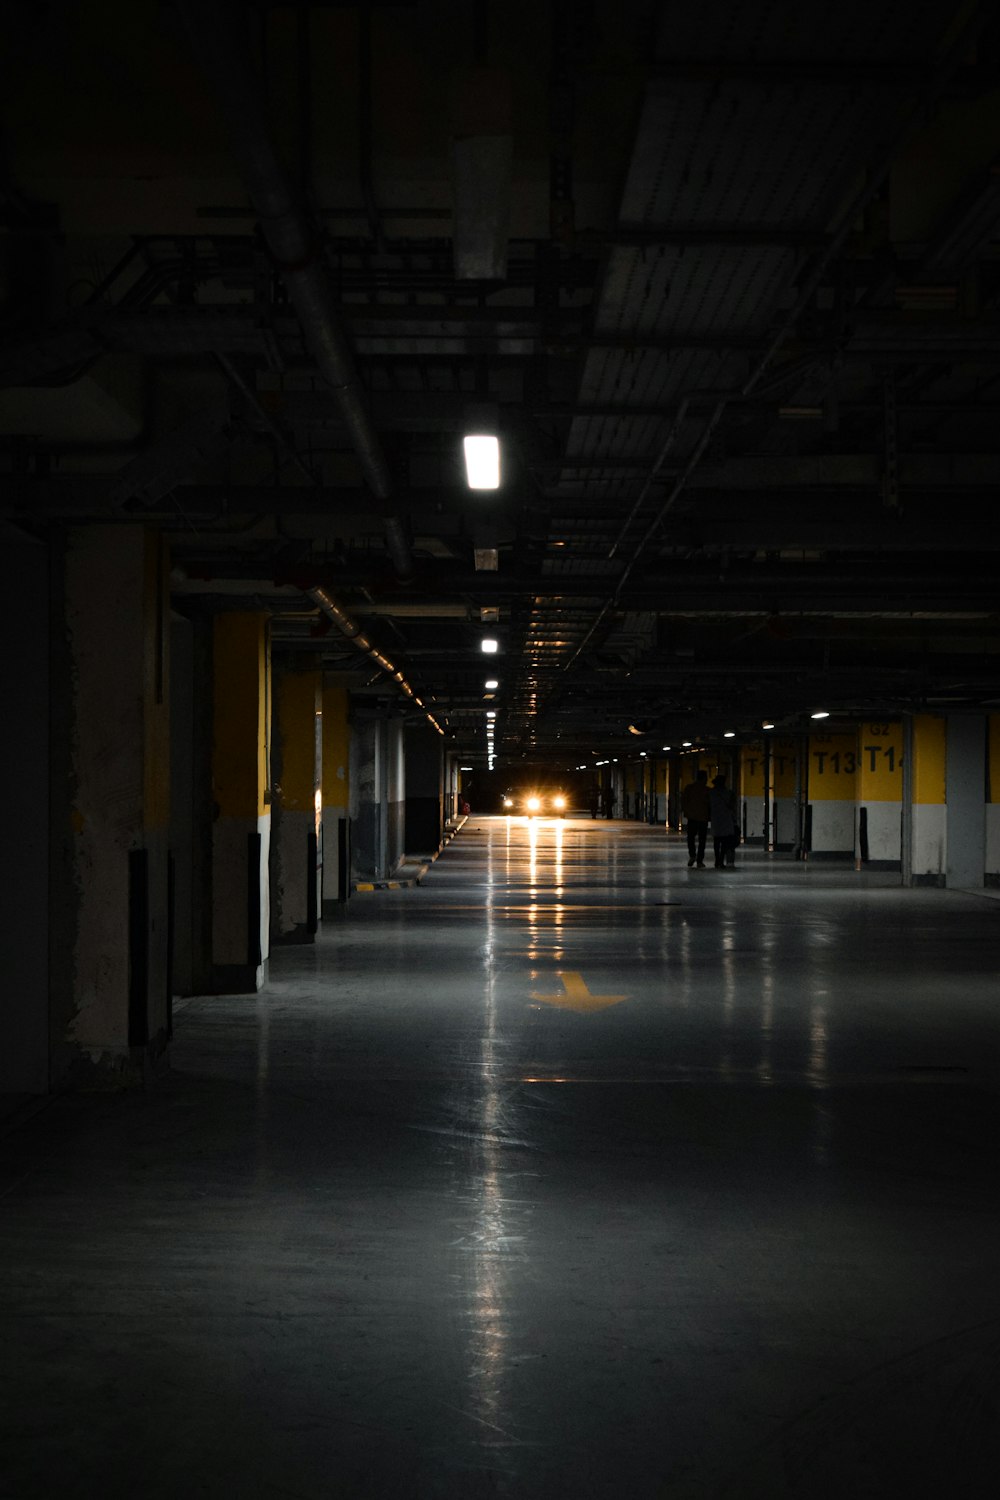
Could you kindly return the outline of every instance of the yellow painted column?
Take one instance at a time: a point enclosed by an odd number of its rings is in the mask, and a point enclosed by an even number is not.
[[[350,800],[350,738],[348,685],[344,679],[327,673],[323,679],[321,704],[322,716],[321,796],[322,800],[321,841],[322,881],[322,916],[331,918],[346,904],[350,894],[349,806]]]
[[[747,843],[758,844],[763,842],[763,832],[765,797],[764,744],[760,741],[753,741],[743,745],[740,750],[739,767],[740,793],[740,806]]]
[[[903,768],[903,730],[900,721],[863,722],[858,728],[857,750],[858,764],[858,857],[870,866],[898,869],[901,861],[901,833]]]
[[[772,740],[772,790],[775,849],[792,849],[798,843],[798,822],[795,798],[798,743],[793,737],[777,737]]]
[[[266,613],[234,612],[217,615],[213,627],[213,718],[212,781],[215,822],[213,832],[213,984],[217,991],[238,993],[261,988],[265,979],[269,945],[270,787],[269,783],[270,671]]]
[[[1000,886],[1000,714],[990,714],[987,720],[987,788],[985,814],[985,885],[990,886]]]
[[[272,943],[313,942],[319,919],[320,761],[322,714],[322,672],[313,664],[304,665],[292,658],[274,666],[274,717],[272,739],[272,781],[270,881],[270,922]]]
[[[69,682],[56,688],[65,693],[69,739],[67,747],[67,806],[52,808],[57,824],[65,818],[65,858],[53,875],[53,909],[67,925],[65,944],[54,934],[55,959],[51,981],[55,1075],[95,1070],[115,1082],[141,1082],[146,1057],[164,1049],[169,1032],[168,871],[169,777],[168,584],[169,562],[165,543],[155,530],[138,526],[83,527],[68,534],[64,558],[65,641]]]
[[[912,789],[910,869],[912,883],[918,885],[945,885],[947,812],[946,807],[946,720],[941,715],[915,715],[912,722]]]
[[[809,858],[819,859],[854,858],[858,767],[856,733],[811,734],[808,748],[807,797],[810,810]]]

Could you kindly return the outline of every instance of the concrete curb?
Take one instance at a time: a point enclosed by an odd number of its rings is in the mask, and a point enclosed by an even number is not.
[[[374,891],[407,889],[419,885],[432,865],[469,819],[464,816],[455,826],[446,831],[440,847],[436,852],[425,857],[414,874],[376,882],[358,882],[351,885],[351,893],[369,893]]]

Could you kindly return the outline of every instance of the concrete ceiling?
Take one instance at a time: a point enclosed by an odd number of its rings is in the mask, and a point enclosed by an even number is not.
[[[149,519],[172,534],[176,609],[227,607],[251,598],[275,610],[275,638],[373,678],[341,634],[315,632],[316,590],[327,590],[398,667],[468,755],[483,753],[484,678],[496,674],[500,756],[590,755],[645,725],[648,741],[799,722],[818,698],[841,714],[1000,703],[996,501],[1000,463],[1000,31],[995,6],[895,0],[808,10],[790,0],[709,0],[709,4],[479,3],[205,5],[253,76],[251,90],[341,322],[387,477],[384,495],[368,490],[353,428],[317,364],[315,329],[303,324],[225,124],[226,100],[185,5],[86,0],[6,16],[0,253],[0,518],[35,535],[66,522]],[[496,495],[465,488],[459,440],[473,406],[497,409],[504,481]],[[502,643],[492,661],[478,651],[487,629]]]

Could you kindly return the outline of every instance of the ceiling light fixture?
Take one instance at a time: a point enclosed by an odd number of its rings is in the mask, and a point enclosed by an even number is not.
[[[496,639],[487,637],[481,640],[481,650],[486,654],[494,654],[498,652],[499,644]]]
[[[500,487],[499,446],[498,437],[490,434],[471,434],[464,437],[463,447],[468,488],[479,490],[494,490]]]
[[[772,721],[763,721],[761,727],[765,730],[773,730],[775,726]]]
[[[735,737],[735,731],[725,731],[723,735],[724,738],[731,738]]]
[[[484,687],[486,691],[494,691],[498,689],[499,683],[497,679],[492,678],[485,681]]]
[[[819,720],[831,717],[829,711],[823,710],[818,710],[811,713],[811,718],[814,720]]]

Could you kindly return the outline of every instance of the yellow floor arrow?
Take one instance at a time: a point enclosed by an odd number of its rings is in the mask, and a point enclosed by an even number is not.
[[[580,973],[571,971],[557,971],[564,985],[564,992],[555,994],[532,994],[533,999],[556,1007],[575,1011],[579,1013],[588,1013],[600,1010],[622,1002],[628,998],[627,994],[609,995],[596,995],[592,994]]]

